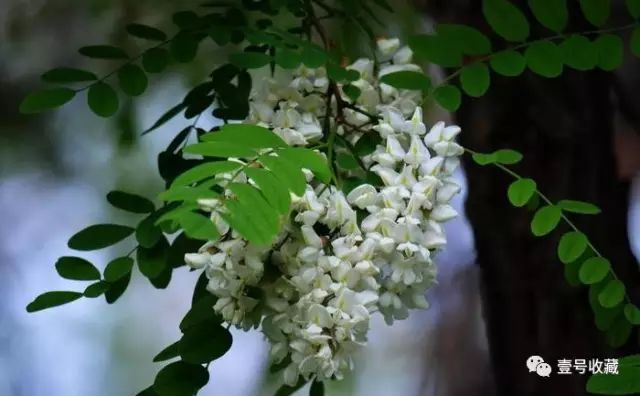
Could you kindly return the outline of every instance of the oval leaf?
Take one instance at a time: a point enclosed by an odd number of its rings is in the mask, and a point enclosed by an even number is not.
[[[564,63],[574,69],[584,71],[593,69],[598,63],[598,54],[597,49],[589,39],[584,36],[578,35],[573,35],[560,44],[560,48]]]
[[[263,53],[255,52],[241,52],[237,53],[231,54],[229,59],[231,63],[241,68],[250,69],[260,68],[266,66],[271,62],[272,58],[268,55]]]
[[[133,64],[127,64],[118,71],[118,77],[121,89],[128,95],[133,97],[141,95],[147,89],[148,83],[147,77],[143,70],[138,66]]]
[[[58,259],[55,265],[57,271],[60,276],[66,279],[83,281],[94,280],[100,280],[100,272],[96,267],[87,260],[77,257],[64,256]]]
[[[141,24],[134,23],[126,26],[127,33],[135,37],[147,40],[164,42],[167,38],[165,33],[158,29],[153,27]]]
[[[529,5],[536,19],[544,26],[549,29],[558,33],[565,29],[568,21],[568,12],[566,0],[529,0]]]
[[[533,219],[531,223],[531,230],[534,236],[543,236],[549,233],[555,229],[559,223],[562,215],[562,211],[556,206],[552,205],[548,205],[539,209],[535,214]]]
[[[83,251],[98,250],[113,245],[129,236],[134,232],[133,228],[126,226],[111,224],[98,224],[86,228],[77,233],[70,238],[68,245],[71,249]]]
[[[96,45],[94,46],[89,46],[83,47],[79,49],[79,53],[84,56],[92,58],[101,59],[127,59],[128,57],[125,51],[120,48],[109,45]]]
[[[506,50],[495,53],[491,58],[490,63],[493,70],[497,73],[505,76],[512,77],[520,75],[526,69],[526,61],[523,55],[514,50]]]
[[[625,294],[625,285],[620,281],[615,279],[608,282],[607,284],[598,296],[598,300],[603,307],[607,308],[611,308],[618,305],[623,301]]]
[[[497,34],[509,41],[525,41],[529,35],[529,24],[523,13],[514,5],[510,1],[504,0],[483,0],[482,7],[483,13],[488,23]]]
[[[616,35],[612,34],[603,34],[594,41],[594,46],[596,49],[598,56],[598,67],[606,71],[613,71],[622,65],[624,54],[624,45],[622,39]]]
[[[431,85],[430,79],[423,73],[411,71],[399,71],[383,75],[379,82],[387,84],[399,89],[418,90],[428,90]]]
[[[182,361],[178,361],[170,364],[162,369],[157,375],[153,387],[156,392],[161,396],[178,396],[193,395],[209,381],[209,374],[206,368],[200,365],[187,363]]]
[[[92,81],[99,79],[95,74],[88,71],[83,70],[75,68],[61,67],[63,68],[57,68],[50,70],[42,75],[42,80],[46,82],[55,83],[70,83]]]
[[[528,68],[535,73],[547,78],[558,77],[562,72],[563,68],[562,55],[560,50],[554,43],[547,41],[539,41],[531,44],[525,51],[525,56]]]
[[[610,14],[611,8],[610,0],[580,0],[580,6],[585,17],[585,19],[595,26],[600,27],[604,25],[608,19]]]
[[[437,88],[433,93],[435,100],[445,109],[449,111],[456,111],[459,107],[461,103],[461,95],[460,90],[456,87],[452,85],[445,85]]]
[[[468,96],[479,97],[485,94],[490,85],[490,75],[488,67],[483,63],[477,63],[464,67],[461,72],[460,79],[462,88]]]
[[[117,112],[119,105],[118,97],[116,91],[109,85],[103,82],[98,82],[89,88],[87,99],[90,109],[97,115],[103,117],[109,117],[113,115]]]
[[[208,363],[223,356],[231,347],[232,343],[232,337],[230,332],[220,325],[213,322],[208,321],[201,324],[194,326],[188,328],[180,341],[179,348],[180,355],[185,362],[197,364]]]
[[[602,211],[598,207],[591,203],[573,200],[562,200],[556,204],[564,211],[580,214],[584,214],[593,215],[598,214]]]
[[[588,244],[588,240],[585,234],[576,231],[565,233],[561,238],[558,247],[558,256],[561,262],[568,264],[578,259],[585,251]]]
[[[40,295],[32,302],[28,304],[26,310],[31,313],[69,303],[78,299],[84,295],[82,293],[67,291],[52,291]]]
[[[107,282],[114,282],[119,280],[129,274],[130,274],[134,264],[134,260],[129,257],[119,257],[109,262],[106,267],[104,271],[104,277]]]
[[[512,205],[516,207],[522,207],[526,205],[532,197],[536,191],[537,186],[535,181],[531,179],[525,178],[524,179],[520,179],[514,182],[509,186],[508,193],[508,198]]]
[[[35,92],[28,95],[22,102],[19,109],[21,113],[26,114],[37,113],[56,108],[61,106],[73,99],[75,95],[75,91],[65,88],[56,88],[54,89],[49,89]]]
[[[153,48],[148,50],[143,54],[142,61],[142,65],[146,72],[151,73],[159,73],[165,70],[168,65],[170,61],[170,56],[169,51],[163,48]]]
[[[108,202],[114,207],[133,213],[141,214],[153,212],[155,209],[154,204],[146,198],[139,195],[134,194],[121,191],[110,191],[106,197]]]
[[[606,259],[602,257],[591,257],[584,262],[581,267],[579,271],[579,278],[582,283],[589,285],[597,283],[604,279],[609,272],[610,268],[610,262]]]

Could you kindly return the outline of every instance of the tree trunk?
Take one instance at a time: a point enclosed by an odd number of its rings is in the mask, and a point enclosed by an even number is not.
[[[606,346],[604,334],[595,327],[586,287],[569,285],[564,275],[565,269],[557,257],[557,244],[560,234],[569,229],[564,224],[548,237],[534,238],[530,231],[531,212],[511,207],[506,197],[506,190],[512,179],[495,168],[478,166],[468,157],[464,162],[469,187],[466,211],[474,232],[478,261],[481,270],[484,310],[497,395],[584,395],[587,375],[557,375],[557,360],[617,357],[637,348],[636,329],[624,350],[613,351]],[[561,78],[545,79],[528,72],[517,78],[505,78],[492,74],[492,88],[482,99],[466,99],[454,118],[462,128],[461,143],[468,148],[482,152],[489,152],[502,148],[512,148],[524,153],[524,161],[514,168],[519,174],[536,179],[539,188],[552,200],[571,199],[590,201],[599,206],[604,213],[597,216],[570,216],[605,257],[609,258],[615,271],[625,283],[634,301],[638,302],[640,279],[637,262],[631,252],[627,234],[628,181],[618,181],[614,152],[612,75],[597,71],[584,73],[565,70]],[[440,21],[471,24],[489,32],[482,18],[480,1],[430,1],[426,11]],[[548,379],[527,371],[525,363],[530,355],[541,355],[554,371]]]

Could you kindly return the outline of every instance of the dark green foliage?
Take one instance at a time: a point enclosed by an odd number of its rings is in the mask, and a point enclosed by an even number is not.
[[[126,226],[111,224],[98,224],[86,228],[77,233],[70,238],[68,245],[71,249],[83,251],[98,250],[115,244],[129,236],[134,232],[133,228]]]
[[[73,99],[75,95],[75,91],[67,88],[56,88],[52,89],[42,90],[30,94],[24,99],[20,106],[20,112],[25,114],[36,113],[56,108],[61,106]]]
[[[82,297],[82,293],[67,291],[53,291],[51,292],[44,293],[39,296],[33,301],[27,305],[26,312],[34,312],[58,306],[69,303],[78,299]]]
[[[105,281],[112,283],[117,281],[130,274],[134,264],[134,260],[128,257],[119,257],[109,262],[106,267],[104,271],[104,277]]]
[[[55,266],[57,271],[60,276],[67,279],[85,281],[96,280],[100,280],[100,272],[95,266],[88,261],[82,258],[65,256],[58,259]]]
[[[93,73],[88,71],[74,68],[61,67],[50,70],[42,75],[42,80],[46,82],[53,83],[74,83],[79,82],[94,81],[99,78]]]
[[[115,190],[108,193],[106,197],[107,201],[113,206],[120,209],[133,213],[143,214],[153,212],[155,209],[154,204],[148,199],[136,194],[129,193],[122,191],[115,191]]]
[[[157,375],[153,387],[154,391],[160,396],[180,396],[193,395],[209,381],[209,374],[206,368],[200,365],[179,361],[170,364],[162,369]]]
[[[116,91],[108,84],[104,82],[98,82],[90,87],[87,95],[88,107],[97,115],[103,117],[108,117],[112,116],[117,112],[119,105],[119,100]]]

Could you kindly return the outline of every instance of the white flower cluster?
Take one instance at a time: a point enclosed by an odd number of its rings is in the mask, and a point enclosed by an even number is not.
[[[319,183],[307,172],[308,187],[301,197],[293,196],[291,220],[271,247],[258,247],[242,239],[212,210],[212,219],[224,236],[219,240],[208,242],[198,253],[186,254],[185,261],[194,268],[204,268],[209,279],[208,290],[219,298],[213,308],[229,323],[245,329],[259,326],[270,342],[272,362],[285,365],[285,382],[293,386],[302,375],[305,379],[340,379],[352,366],[353,352],[366,342],[371,314],[380,311],[388,323],[407,317],[410,309],[428,307],[424,292],[435,280],[434,252],[446,244],[442,223],[456,216],[456,212],[448,203],[460,188],[451,177],[463,150],[454,140],[460,128],[437,123],[428,131],[422,119],[420,91],[397,89],[379,82],[381,75],[402,70],[420,70],[411,61],[411,51],[406,47],[401,48],[397,39],[378,41],[378,47],[384,62],[378,72],[372,60],[360,59],[346,68],[360,72],[360,80],[351,83],[360,89],[361,95],[354,102],[341,92],[338,100],[325,97],[330,83],[323,68],[313,70],[301,67],[285,85],[270,79],[252,95],[250,121],[269,128],[291,145],[309,145],[323,138],[322,116],[330,114],[329,125],[351,143],[378,134],[381,142],[373,152],[362,159],[363,164],[381,178],[382,185],[361,184],[346,194],[334,186]],[[212,209],[216,202],[202,202],[203,206]]]

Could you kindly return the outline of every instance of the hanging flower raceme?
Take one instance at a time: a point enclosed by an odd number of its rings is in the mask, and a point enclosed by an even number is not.
[[[439,122],[429,128],[423,123],[420,91],[398,89],[380,82],[380,77],[393,72],[420,70],[411,60],[411,50],[396,39],[378,41],[379,56],[383,61],[379,69],[371,59],[360,59],[346,68],[359,72],[360,79],[351,83],[361,91],[357,99],[350,98],[339,84],[333,88],[324,68],[312,69],[300,67],[284,85],[268,77],[253,91],[248,122],[267,127],[291,146],[313,146],[327,141],[327,126],[351,144],[373,137],[379,137],[376,150],[359,159],[367,169],[379,177],[380,185],[362,183],[346,193],[335,185],[320,183],[307,171],[307,190],[300,196],[293,195],[289,219],[271,246],[257,246],[245,240],[225,223],[215,200],[200,201],[202,208],[208,210],[222,237],[185,256],[188,265],[205,271],[209,281],[207,290],[218,298],[214,308],[226,322],[243,329],[260,328],[269,341],[272,362],[285,365],[284,380],[292,386],[302,377],[320,380],[342,378],[353,366],[353,353],[366,343],[371,315],[380,312],[388,323],[407,318],[411,309],[429,307],[424,293],[436,280],[435,253],[447,243],[442,224],[458,214],[448,203],[460,189],[452,177],[463,151],[455,139],[461,128]],[[254,183],[248,175],[234,175],[236,182]]]

